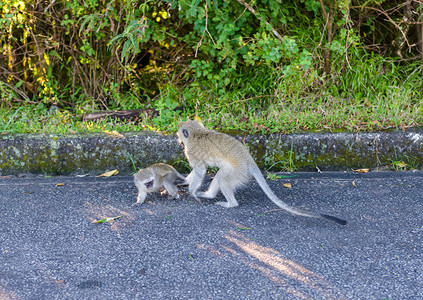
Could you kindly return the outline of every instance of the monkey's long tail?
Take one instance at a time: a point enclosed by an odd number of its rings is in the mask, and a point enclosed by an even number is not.
[[[177,177],[183,180],[187,179],[177,171],[175,169],[174,171]]]
[[[251,173],[259,184],[265,193],[276,205],[285,210],[296,215],[315,218],[320,218],[329,220],[333,221],[342,225],[346,225],[347,221],[336,217],[324,214],[319,214],[311,212],[307,212],[294,207],[290,206],[278,198],[270,188],[258,167],[253,169],[255,170],[251,170]]]

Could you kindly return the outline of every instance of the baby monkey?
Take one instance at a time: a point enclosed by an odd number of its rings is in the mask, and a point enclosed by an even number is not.
[[[215,198],[220,190],[228,202],[217,202],[217,204],[227,208],[239,206],[234,194],[235,190],[246,183],[253,176],[267,196],[279,207],[291,213],[302,216],[332,220],[340,224],[345,225],[347,221],[329,215],[303,211],[297,208],[290,206],[278,198],[269,187],[260,170],[245,146],[240,142],[234,138],[226,134],[207,129],[200,123],[196,121],[188,121],[180,124],[177,134],[179,141],[184,146],[184,152],[192,168],[192,172],[186,178],[185,183],[189,183],[189,191],[192,197],[198,200],[198,197],[211,198]],[[208,166],[214,167],[218,167],[219,169],[206,192],[197,192],[202,183]]]
[[[148,193],[155,192],[162,188],[164,188],[173,198],[178,199],[180,198],[177,187],[175,186],[174,182],[177,177],[185,181],[185,177],[178,172],[171,166],[167,164],[162,163],[158,163],[152,165],[149,167],[139,170],[134,176],[134,182],[138,190],[137,202],[133,205],[143,204]]]

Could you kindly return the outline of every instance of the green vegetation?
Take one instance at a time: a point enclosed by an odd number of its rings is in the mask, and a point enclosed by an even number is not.
[[[179,121],[197,115],[210,127],[226,130],[237,130],[266,133],[312,130],[346,131],[362,131],[421,125],[423,119],[423,46],[422,1],[351,1],[307,0],[293,1],[265,0],[256,1],[188,0],[161,1],[147,0],[117,0],[111,1],[77,0],[37,2],[22,0],[3,0],[0,5],[0,133],[78,133],[83,132],[157,130],[174,132]],[[80,122],[81,116],[90,112],[129,109],[156,110],[158,115],[141,114],[138,119],[120,122],[109,119],[93,122]]]
[[[420,168],[419,164],[419,160],[417,157],[413,157],[406,155],[400,159],[397,154],[395,149],[394,148],[395,159],[390,158],[390,162],[391,164],[390,169],[396,171],[414,170]]]

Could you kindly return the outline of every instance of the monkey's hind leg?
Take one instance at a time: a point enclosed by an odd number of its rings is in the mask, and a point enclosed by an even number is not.
[[[228,202],[216,202],[216,205],[219,205],[226,208],[230,208],[235,207],[239,205],[234,195],[234,190],[232,187],[226,186],[221,186],[221,190],[227,201]]]
[[[164,187],[171,196],[176,199],[180,199],[180,195],[178,194],[178,190],[176,186],[173,183],[174,179],[175,181],[175,176],[170,174],[166,177],[166,178],[163,183]],[[169,176],[170,175],[172,176]]]
[[[219,189],[220,189],[225,198],[226,198],[227,202],[218,202],[215,204],[228,208],[235,207],[239,205],[234,195],[234,191],[239,183],[233,178],[236,178],[234,173],[232,169],[221,168],[217,173],[210,186],[207,192],[203,193],[203,195],[211,198],[215,198]]]

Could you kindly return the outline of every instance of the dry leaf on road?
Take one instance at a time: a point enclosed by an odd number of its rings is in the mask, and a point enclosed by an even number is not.
[[[115,170],[106,172],[100,175],[96,176],[97,177],[108,177],[113,176],[118,174],[119,172],[116,168]]]
[[[367,168],[362,168],[364,169],[355,169],[357,170],[352,169],[352,171],[360,173],[367,173],[371,170]]]

